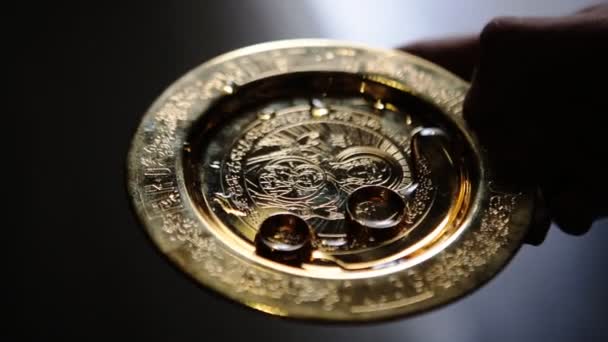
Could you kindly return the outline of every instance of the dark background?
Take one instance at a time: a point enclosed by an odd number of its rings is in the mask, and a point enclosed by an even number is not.
[[[262,41],[303,37],[324,37],[348,39],[389,47],[416,39],[479,30],[488,19],[496,15],[513,14],[555,15],[572,11],[594,1],[468,1],[451,3],[436,1],[267,1],[144,2],[136,4],[25,5],[21,12],[30,24],[27,30],[11,27],[4,29],[16,42],[17,61],[6,66],[19,75],[16,85],[24,98],[20,99],[16,116],[23,120],[17,143],[28,151],[18,155],[20,165],[26,164],[26,215],[19,215],[20,237],[10,259],[16,269],[17,293],[9,293],[10,316],[17,321],[2,332],[13,336],[10,340],[35,339],[113,340],[127,338],[142,340],[218,340],[223,339],[316,341],[328,339],[353,341],[484,341],[541,340],[560,341],[599,340],[608,338],[606,287],[608,224],[602,221],[583,237],[569,237],[554,227],[541,247],[526,246],[497,278],[471,296],[446,307],[413,318],[363,326],[327,326],[276,319],[232,304],[204,290],[177,271],[155,250],[130,211],[124,184],[126,150],[142,114],[161,91],[186,71],[220,53]]]

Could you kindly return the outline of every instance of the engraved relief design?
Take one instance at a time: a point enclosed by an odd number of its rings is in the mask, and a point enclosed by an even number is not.
[[[308,108],[289,111],[269,121],[259,120],[250,125],[230,151],[228,160],[224,164],[225,197],[235,207],[247,213],[265,209],[275,209],[289,211],[307,219],[330,221],[344,220],[344,203],[348,195],[362,185],[383,185],[400,191],[411,183],[409,167],[406,161],[407,137],[384,131],[377,117],[370,114],[354,112],[332,112],[324,119],[312,118]],[[253,215],[243,215],[241,219],[255,229],[258,223]],[[322,231],[325,224],[315,224]]]

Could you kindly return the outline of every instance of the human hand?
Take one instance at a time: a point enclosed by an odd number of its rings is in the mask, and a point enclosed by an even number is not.
[[[608,214],[608,130],[608,5],[599,5],[568,16],[549,18],[528,18],[500,17],[489,22],[479,35],[414,43],[402,49],[436,63],[472,83],[463,108],[465,120],[476,133],[481,143],[486,147],[497,170],[526,183],[539,186],[546,203],[550,217],[563,231],[573,234],[584,234],[595,220]]]

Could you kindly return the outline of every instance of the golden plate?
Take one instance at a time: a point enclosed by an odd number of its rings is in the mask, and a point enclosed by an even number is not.
[[[518,249],[528,228],[534,203],[531,191],[493,175],[485,153],[460,116],[468,84],[438,66],[406,53],[326,40],[291,40],[256,45],[222,55],[194,69],[166,90],[146,113],[134,137],[128,159],[128,188],[137,214],[157,247],[193,279],[233,300],[270,314],[305,319],[336,321],[367,321],[420,312],[463,296],[494,276]]]

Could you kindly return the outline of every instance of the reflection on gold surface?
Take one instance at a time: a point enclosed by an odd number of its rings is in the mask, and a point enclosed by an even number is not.
[[[169,258],[201,284],[257,310],[276,315],[319,320],[371,320],[418,312],[454,300],[482,284],[500,270],[519,246],[528,226],[533,201],[528,190],[492,175],[491,166],[471,132],[462,124],[461,109],[468,84],[429,63],[399,52],[326,41],[304,40],[260,45],[229,53],[197,68],[174,85],[148,112],[135,136],[129,157],[129,191],[135,208],[152,239]],[[350,214],[346,208],[350,198],[354,203]],[[285,218],[274,223],[273,217]]]

